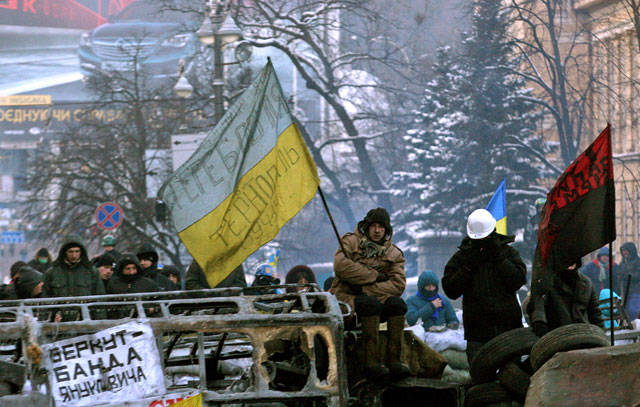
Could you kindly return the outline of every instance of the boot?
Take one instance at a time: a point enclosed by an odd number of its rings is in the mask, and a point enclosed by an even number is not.
[[[363,336],[362,337],[364,345],[365,359],[364,373],[367,379],[376,382],[386,379],[389,375],[389,369],[380,363],[380,357],[378,345],[379,343],[379,316],[368,316],[361,318],[361,324]]]
[[[394,380],[399,381],[412,375],[408,367],[401,362],[402,339],[405,322],[405,317],[401,315],[399,316],[392,316],[387,319],[387,332],[388,336],[387,345],[387,365]]]

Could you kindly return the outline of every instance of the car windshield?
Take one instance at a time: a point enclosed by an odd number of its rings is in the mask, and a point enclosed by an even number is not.
[[[152,22],[183,23],[191,25],[202,23],[203,15],[193,5],[183,2],[159,1],[161,0],[151,1],[139,0],[132,4],[117,15],[112,18],[113,21],[139,21]]]

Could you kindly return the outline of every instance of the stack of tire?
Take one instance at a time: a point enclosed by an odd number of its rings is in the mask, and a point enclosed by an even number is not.
[[[541,367],[558,352],[608,346],[609,341],[600,327],[589,324],[582,323],[563,326],[551,331],[539,339],[530,328],[518,328],[504,333],[494,338],[481,347],[471,363],[470,370],[473,386],[467,389],[465,396],[466,407],[492,407],[523,406],[530,382],[531,375]]]

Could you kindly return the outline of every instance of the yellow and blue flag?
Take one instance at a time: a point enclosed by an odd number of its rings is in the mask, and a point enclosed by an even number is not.
[[[231,107],[194,153],[163,185],[158,195],[166,203],[171,215],[171,220],[185,246],[204,271],[210,286],[214,287],[227,276],[253,252],[274,238],[282,226],[301,210],[304,205],[313,198],[319,185],[317,170],[293,118],[270,60],[256,80]]]
[[[270,255],[268,259],[268,264],[272,267],[274,271],[277,269],[277,266],[279,258],[280,252],[280,248],[277,248],[275,252]]]
[[[507,219],[506,196],[506,180],[503,180],[498,187],[486,208],[486,210],[490,212],[496,220],[496,232],[503,235],[507,235]]]

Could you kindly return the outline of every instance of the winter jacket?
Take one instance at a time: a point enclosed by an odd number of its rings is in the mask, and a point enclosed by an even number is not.
[[[194,259],[187,270],[186,276],[185,287],[188,290],[210,289],[211,288],[202,269]],[[247,287],[243,266],[241,264],[235,269],[224,279],[214,288],[239,287],[243,288]]]
[[[105,294],[104,286],[100,277],[97,271],[95,271],[87,256],[86,250],[78,238],[68,237],[61,247],[57,258],[52,264],[51,268],[46,272],[44,278],[43,297],[73,297],[78,296],[101,295]],[[79,246],[81,250],[81,256],[80,261],[74,264],[69,264],[66,259],[65,254],[66,250],[73,246]]]
[[[629,251],[630,255],[629,260],[623,259],[619,266],[619,276],[621,280],[621,293],[625,293],[628,276],[631,276],[631,282],[629,288],[629,294],[640,294],[640,258],[638,255],[636,246],[631,242],[627,242],[620,246],[620,251],[625,250]]]
[[[133,254],[125,253],[120,258],[118,262],[113,276],[109,281],[107,291],[108,294],[125,294],[161,291],[161,288],[152,280],[143,276],[142,273],[142,269],[137,259]],[[127,264],[134,264],[138,271],[136,275],[125,275],[121,273]]]
[[[589,323],[602,327],[603,323],[602,314],[600,310],[596,293],[590,280],[582,273],[576,270],[572,272],[567,270],[555,273],[553,280],[553,284],[547,293],[532,296],[527,309],[531,323],[540,322],[547,324],[549,330],[573,323]]]
[[[442,284],[445,294],[453,300],[463,296],[463,324],[465,328],[465,339],[478,342],[485,342],[502,333],[522,326],[522,314],[516,295],[517,291],[526,281],[526,267],[517,251],[508,244],[514,241],[514,236],[503,236],[494,232],[486,239],[473,240],[465,236],[457,251],[446,264]]]
[[[602,317],[604,321],[604,328],[610,328],[611,324],[610,299],[612,291],[608,289],[604,289],[600,291],[598,299],[599,299],[599,307],[601,310]],[[616,318],[620,318],[620,314],[614,304],[614,328],[620,326]],[[621,297],[613,291],[614,300],[621,301]]]
[[[388,235],[384,243],[384,252],[377,256],[368,258],[364,256],[364,249],[360,246],[370,242],[363,232],[361,227],[357,227],[354,233],[348,233],[342,236],[341,241],[347,255],[339,247],[334,256],[334,265],[335,277],[330,292],[336,296],[338,300],[346,303],[355,311],[354,299],[359,294],[376,297],[381,303],[385,303],[390,297],[400,297],[404,291],[406,284],[404,265],[405,259],[402,251],[392,243],[391,233]],[[376,281],[379,273],[383,273],[389,278],[385,281]]]
[[[173,291],[181,289],[167,277],[160,272],[155,263],[146,269],[142,269],[142,275],[147,278],[153,281],[160,289],[160,291]]]
[[[437,309],[433,304],[434,296],[438,295],[438,281],[437,276],[430,270],[422,273],[419,277],[417,287],[417,294],[408,298],[407,303],[408,311],[406,315],[406,319],[409,325],[414,325],[420,318],[425,331],[434,326],[440,326],[445,325],[456,328],[460,325],[454,309],[449,300],[443,296],[438,297],[442,300],[442,307]],[[425,289],[426,284],[434,284],[436,288],[432,293]]]
[[[185,285],[186,290],[210,289],[211,288],[202,269],[194,259],[190,265],[187,271]],[[224,279],[214,288],[238,287],[243,288],[247,287],[243,266],[240,264]]]
[[[602,264],[599,257],[604,254],[609,255],[608,247],[603,247],[598,252],[596,258],[582,269],[582,273],[590,279],[596,292],[598,292],[605,288],[611,288],[609,285],[609,264]],[[613,272],[612,274],[614,291],[617,291],[619,286],[619,266],[613,261]]]

